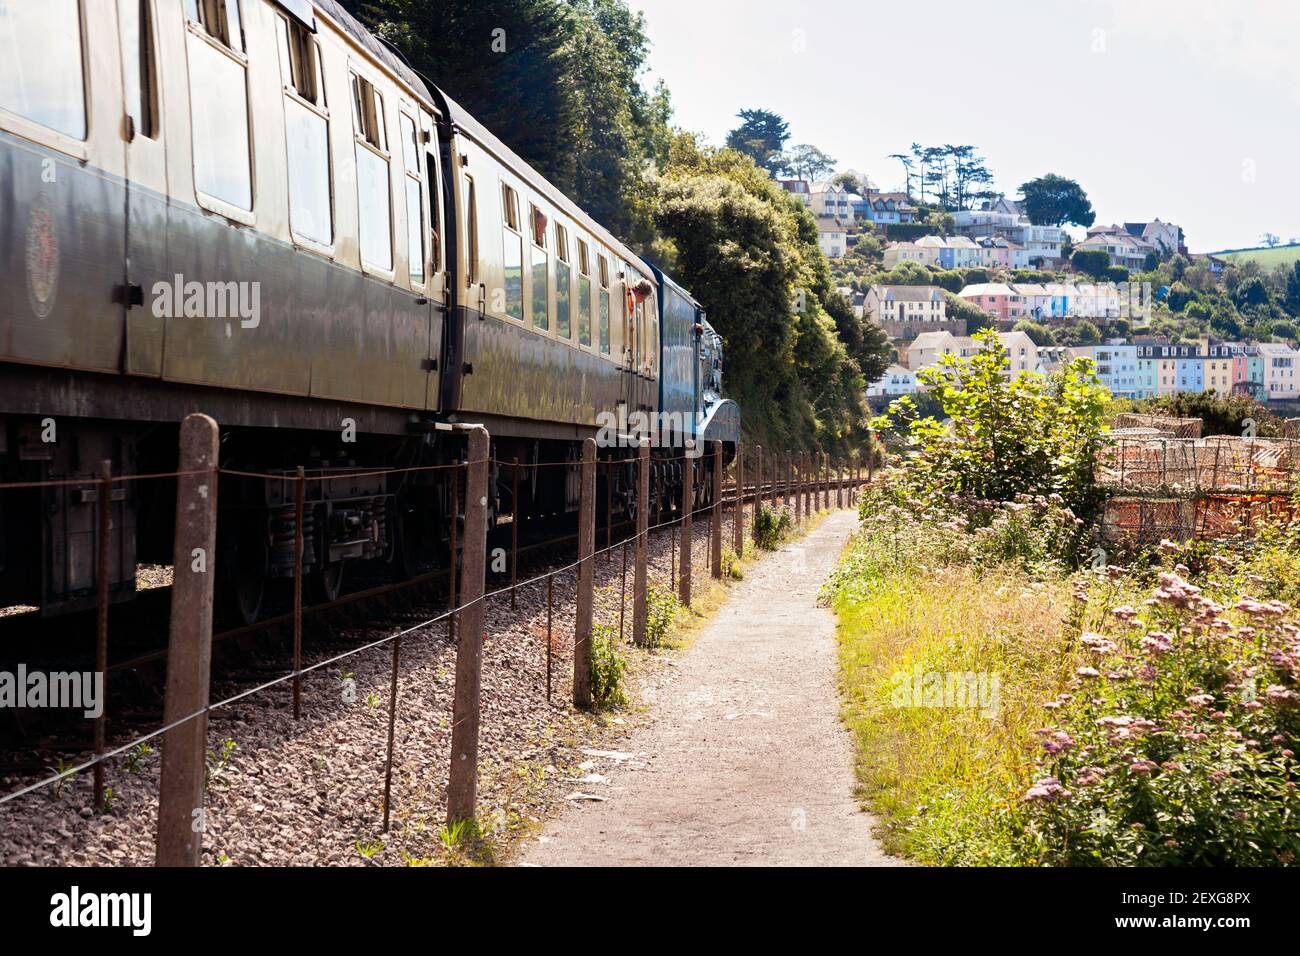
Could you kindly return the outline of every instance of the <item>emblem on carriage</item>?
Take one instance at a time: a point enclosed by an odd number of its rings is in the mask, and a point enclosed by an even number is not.
[[[48,196],[42,192],[33,204],[29,224],[26,251],[26,262],[29,296],[32,308],[38,317],[44,319],[51,313],[57,293],[60,264],[60,254],[57,224]]]

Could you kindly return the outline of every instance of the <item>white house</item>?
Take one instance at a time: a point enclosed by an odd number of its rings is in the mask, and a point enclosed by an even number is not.
[[[868,397],[895,396],[913,394],[919,390],[915,372],[901,365],[895,364],[890,366],[880,380],[868,386],[866,393]]]
[[[940,323],[946,321],[946,303],[941,289],[935,286],[891,286],[873,285],[867,291],[864,301],[864,316],[877,324],[884,326],[886,322],[929,323]]]
[[[1295,373],[1300,365],[1300,354],[1287,344],[1273,343],[1259,343],[1258,354],[1262,361],[1264,393],[1268,400],[1291,399],[1300,396],[1300,380]]]
[[[809,195],[810,207],[815,216],[838,219],[841,223],[850,224],[854,222],[854,209],[851,194],[841,186],[829,181],[813,182],[810,188]]]
[[[830,217],[818,217],[817,224],[819,243],[824,254],[831,258],[841,258],[847,253],[847,228],[840,220]]]

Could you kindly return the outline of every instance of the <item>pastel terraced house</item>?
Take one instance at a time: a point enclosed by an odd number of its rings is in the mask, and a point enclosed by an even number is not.
[[[1026,317],[1024,298],[1012,286],[1005,283],[985,283],[966,286],[958,295],[978,307],[987,314],[998,319],[1008,321]]]
[[[1293,399],[1300,395],[1300,380],[1295,373],[1300,366],[1300,354],[1286,344],[1272,343],[1259,343],[1258,348],[1263,368],[1263,389],[1265,398],[1270,400]]]

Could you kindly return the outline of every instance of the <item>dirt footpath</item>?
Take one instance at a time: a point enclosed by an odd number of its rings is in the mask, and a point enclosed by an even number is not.
[[[648,702],[654,719],[613,751],[591,751],[587,776],[574,781],[571,805],[520,853],[524,865],[892,865],[899,861],[885,855],[871,836],[871,818],[859,810],[853,795],[851,742],[837,717],[835,618],[815,600],[856,521],[852,511],[831,514],[814,532],[754,567],[691,649],[677,660],[673,678]]]

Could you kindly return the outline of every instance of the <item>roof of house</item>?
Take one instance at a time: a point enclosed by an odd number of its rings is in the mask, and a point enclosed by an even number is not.
[[[1040,284],[1028,283],[1016,283],[1010,286],[1015,292],[1023,296],[1045,296],[1050,295],[1046,287]]]
[[[1019,294],[1007,283],[981,283],[965,286],[958,295],[962,297],[968,297],[994,295],[1015,295]]]
[[[908,351],[940,348],[956,338],[949,331],[941,331],[937,332],[925,332],[917,335],[908,347]]]
[[[878,296],[891,298],[896,301],[932,301],[937,298],[942,299],[942,290],[936,286],[873,285],[872,289]]]
[[[823,216],[817,218],[817,227],[819,233],[843,233],[847,231],[845,225],[836,218]]]

